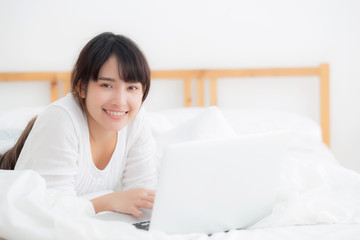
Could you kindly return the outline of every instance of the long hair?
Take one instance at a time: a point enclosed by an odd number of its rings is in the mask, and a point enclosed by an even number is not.
[[[141,82],[143,89],[143,96],[142,101],[144,101],[148,94],[150,86],[150,69],[147,61],[144,55],[136,44],[130,39],[124,36],[114,34],[109,32],[105,32],[95,37],[87,43],[80,53],[80,54],[71,75],[71,86],[73,95],[75,96],[83,111],[86,112],[85,100],[81,96],[82,89],[86,92],[89,81],[97,81],[100,69],[105,62],[111,55],[115,55],[118,60],[118,69],[120,78],[126,82]],[[13,170],[15,166],[24,144],[36,120],[36,117],[30,121],[13,148],[12,148],[2,155],[0,155],[0,169],[6,169]]]
[[[22,133],[14,146],[2,155],[0,153],[0,169],[9,170],[13,170],[15,167],[18,158],[20,154],[24,144],[36,120],[37,116],[35,116],[32,120],[31,119]]]

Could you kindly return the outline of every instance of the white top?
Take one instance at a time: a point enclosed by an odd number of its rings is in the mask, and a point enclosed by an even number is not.
[[[88,125],[86,115],[72,94],[68,95],[48,106],[38,117],[26,141],[16,164],[15,170],[28,169],[33,169],[45,178],[48,188],[64,191],[81,196],[91,194],[95,197],[97,192],[124,190],[139,187],[155,189],[157,179],[155,165],[153,161],[156,150],[156,146],[151,134],[151,129],[145,118],[145,111],[141,109],[134,120],[118,132],[117,144],[110,161],[104,170],[99,170],[93,163],[90,146]]]

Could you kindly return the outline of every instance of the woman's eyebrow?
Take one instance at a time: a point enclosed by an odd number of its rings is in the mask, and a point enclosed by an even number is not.
[[[102,80],[106,81],[115,82],[115,79],[111,78],[103,77],[98,77],[98,80]]]

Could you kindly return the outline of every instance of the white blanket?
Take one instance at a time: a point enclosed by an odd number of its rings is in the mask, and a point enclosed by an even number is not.
[[[259,239],[357,239],[360,234],[360,224],[350,224],[295,226],[266,228],[232,231],[228,233],[217,233],[210,236],[203,234],[179,235],[167,235],[160,232],[137,230],[131,225],[125,223],[113,221],[104,221],[93,218],[94,213],[90,203],[86,200],[80,198],[65,196],[57,192],[46,190],[44,180],[35,172],[30,170],[26,171],[0,171],[0,207],[1,211],[0,218],[0,236],[6,239],[18,239],[37,240],[62,239],[66,240],[77,239],[185,239],[192,239],[196,240],[207,239],[243,239],[241,240]]]
[[[323,234],[327,234],[328,239],[357,239],[360,233],[360,176],[356,173],[339,166],[336,162],[332,163],[321,159],[302,159],[298,158],[287,162],[285,173],[282,177],[282,182],[273,214],[263,220],[248,230],[232,231],[228,233],[218,233],[211,236],[200,234],[171,236],[155,231],[148,232],[136,229],[131,225],[116,221],[105,221],[94,218],[95,214],[91,204],[88,200],[78,197],[68,196],[53,190],[47,190],[44,179],[33,170],[19,171],[12,171],[0,170],[0,237],[7,239],[143,239],[280,239],[304,239],[325,239]],[[328,153],[324,147],[318,154],[323,157]],[[308,227],[294,227],[299,225],[308,225]],[[309,154],[316,155],[313,151],[309,150]],[[335,233],[329,235],[329,231]]]

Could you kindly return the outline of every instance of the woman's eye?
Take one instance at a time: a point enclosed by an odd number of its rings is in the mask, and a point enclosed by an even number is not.
[[[101,87],[110,88],[111,88],[111,85],[103,83],[102,85],[101,83]]]
[[[135,86],[131,86],[127,89],[131,90],[135,90],[139,88]]]

